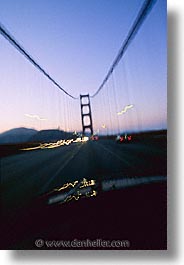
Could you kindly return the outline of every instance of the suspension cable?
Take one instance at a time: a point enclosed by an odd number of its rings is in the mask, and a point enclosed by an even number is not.
[[[109,70],[103,81],[97,90],[91,97],[92,98],[94,98],[100,91],[108,80],[111,75],[118,64],[125,53],[132,40],[133,40],[141,26],[144,21],[151,10],[153,6],[156,2],[158,0],[145,0],[135,20],[133,24],[118,53]]]
[[[1,23],[0,26],[0,34],[12,44],[19,52],[25,56],[25,58],[29,61],[41,72],[56,86],[67,95],[72,98],[74,99],[78,99],[78,97],[74,97],[58,84],[46,71],[33,59],[25,50],[15,39]]]

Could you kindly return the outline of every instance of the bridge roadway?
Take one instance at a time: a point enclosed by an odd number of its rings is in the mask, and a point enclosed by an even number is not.
[[[165,181],[123,189],[101,192],[95,197],[84,198],[77,201],[73,200],[68,203],[50,205],[46,204],[51,195],[44,194],[68,182],[84,178],[91,179],[112,179],[124,177],[135,177],[136,181],[140,179],[151,179],[150,176],[166,176],[166,138],[133,142],[129,144],[118,144],[111,140],[90,141],[85,143],[78,143],[53,149],[48,149],[26,152],[1,159],[1,211],[3,217],[1,241],[2,249],[37,249],[34,243],[37,238],[56,240],[89,239],[97,239],[130,240],[130,249],[167,249],[167,185]],[[130,178],[126,180],[130,183]]]
[[[40,195],[51,191],[55,188],[61,186],[65,183],[85,178],[90,179],[99,178],[132,177],[159,175],[166,175],[166,140],[151,140],[138,142],[134,142],[126,144],[119,144],[112,140],[100,140],[98,141],[90,141],[83,143],[75,143],[68,146],[64,146],[52,149],[48,149],[31,151],[27,151],[21,154],[6,157],[1,160],[1,175],[2,197],[2,205],[4,209],[9,210],[19,208],[25,205],[34,198]]]

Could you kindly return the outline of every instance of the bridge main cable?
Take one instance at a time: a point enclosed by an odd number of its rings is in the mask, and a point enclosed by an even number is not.
[[[156,2],[158,0],[145,0],[134,22],[131,28],[128,33],[126,38],[123,43],[118,53],[109,70],[103,81],[95,93],[91,96],[89,97],[93,98],[97,95],[104,86],[113,72],[115,68],[118,64],[125,53],[129,45],[137,33],[142,24]]]
[[[69,93],[56,82],[42,67],[27,53],[23,47],[21,47],[21,46],[9,32],[8,34],[8,30],[5,27],[0,24],[0,34],[12,44],[19,52],[25,56],[28,61],[29,61],[40,71],[56,86],[67,95],[72,98],[74,99],[78,99],[78,97],[75,97],[73,96]]]

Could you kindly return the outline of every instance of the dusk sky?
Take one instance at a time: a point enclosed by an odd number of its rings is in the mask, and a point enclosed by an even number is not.
[[[94,94],[100,85],[122,44],[144,0],[26,0],[0,0],[0,21],[33,58],[66,90],[74,96],[78,97],[82,93]],[[102,90],[91,102],[94,127],[95,131],[119,132],[117,130],[133,130],[162,129],[167,127],[167,53],[166,0],[158,0],[137,34],[108,83]],[[58,128],[69,131],[81,129],[80,105],[79,101],[68,98],[32,65],[5,39],[0,34],[0,67],[1,71],[0,90],[1,105],[0,132],[19,127],[33,128],[37,129]],[[135,106],[124,114],[117,117],[117,112],[122,110],[128,103]],[[37,115],[42,119],[29,117],[28,115]],[[105,128],[101,127],[105,124]]]

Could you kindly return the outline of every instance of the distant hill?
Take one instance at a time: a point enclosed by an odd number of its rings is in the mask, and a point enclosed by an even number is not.
[[[49,129],[51,130],[45,130],[39,131],[28,139],[30,140],[28,141],[33,142],[41,142],[56,141],[58,140],[71,138],[73,134],[69,132],[66,132],[54,129]]]
[[[30,129],[22,127],[21,128],[17,128],[13,129],[10,130],[0,134],[0,144],[13,143],[20,143],[27,142],[29,138],[36,134],[37,132],[37,131],[33,129]]]

